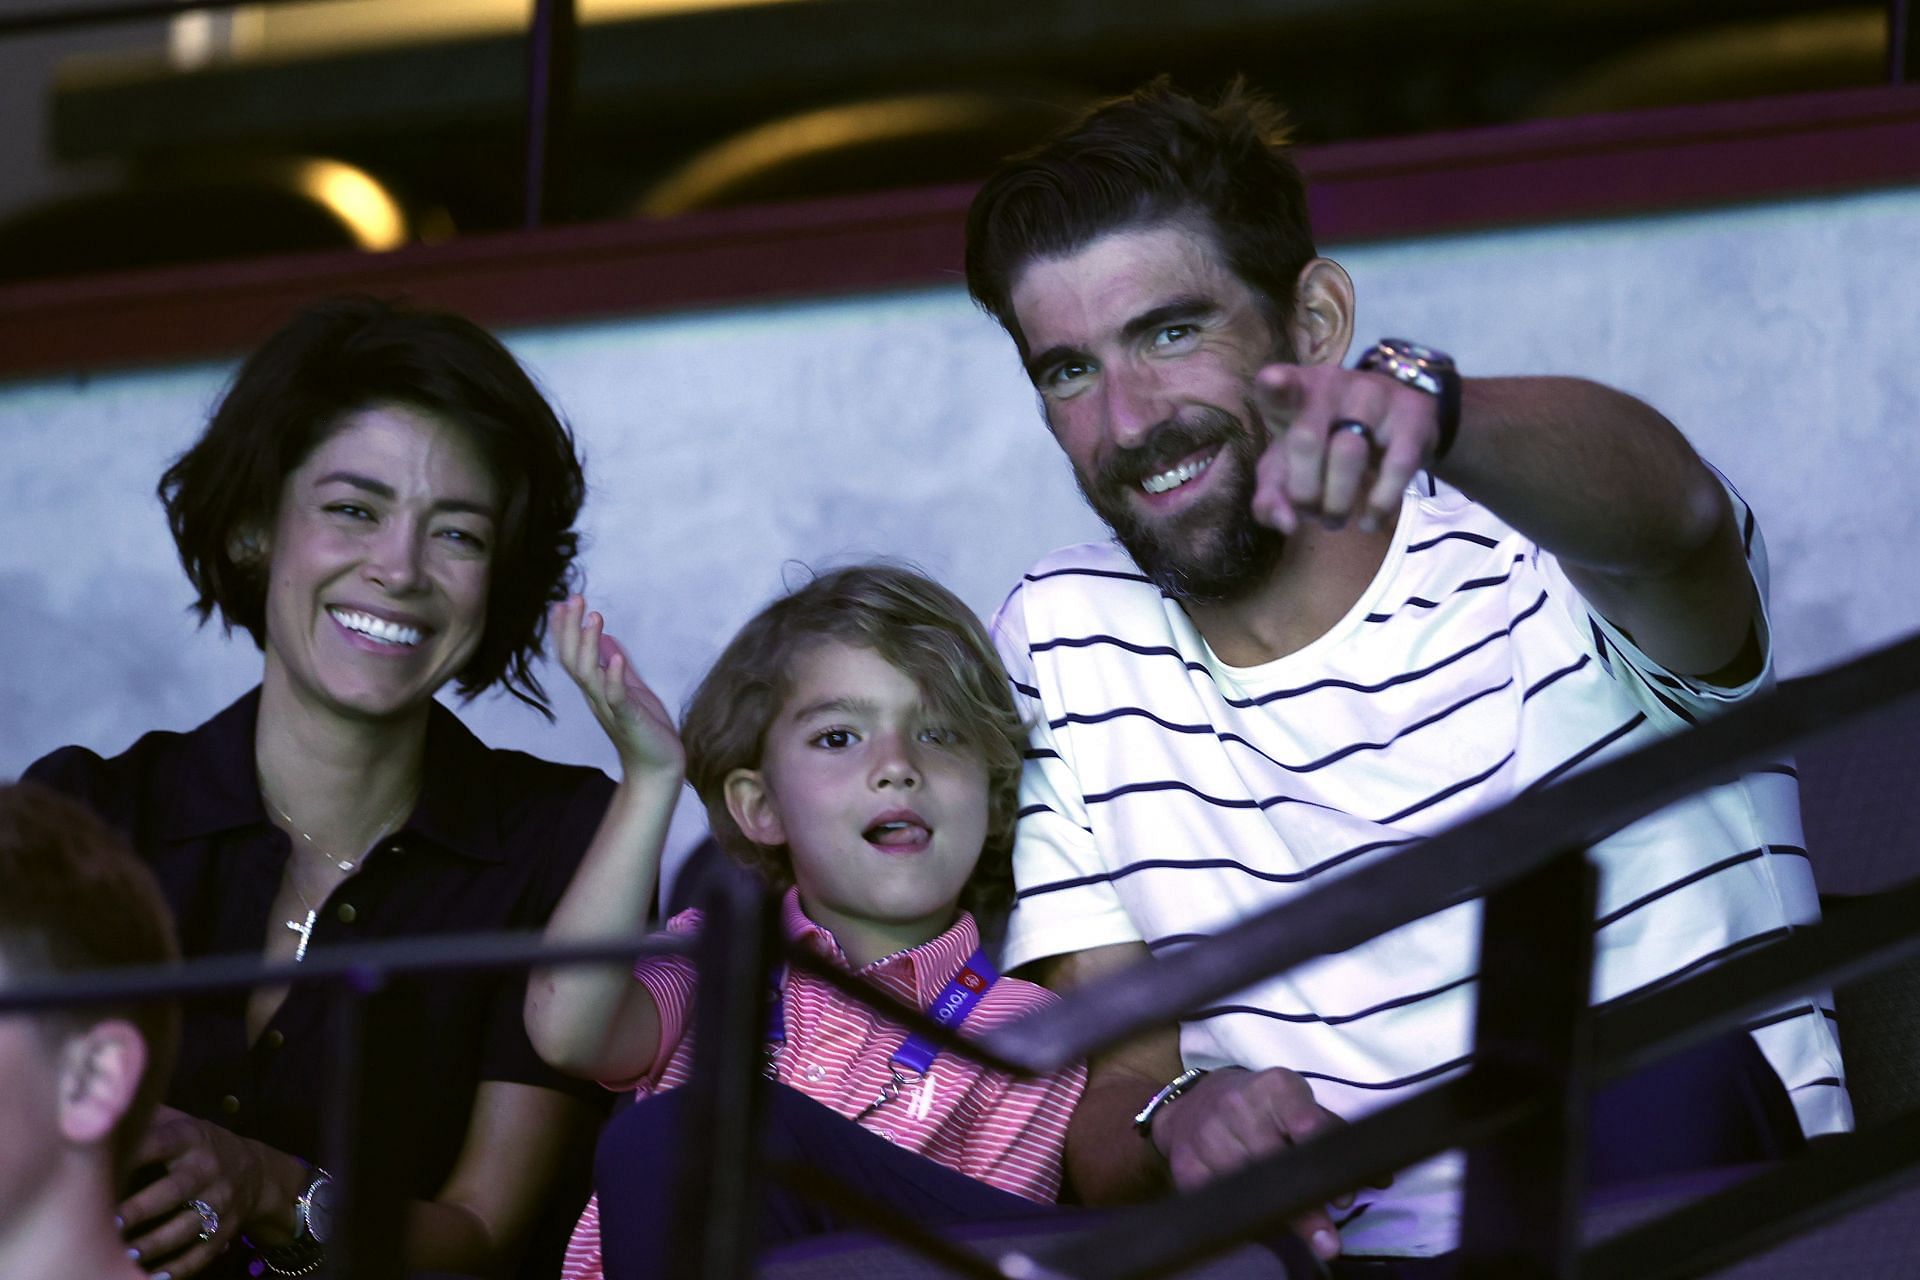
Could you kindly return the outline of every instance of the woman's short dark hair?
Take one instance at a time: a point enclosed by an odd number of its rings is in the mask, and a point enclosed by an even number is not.
[[[519,363],[490,333],[461,317],[358,296],[325,301],[302,312],[245,359],[199,440],[169,467],[157,485],[183,565],[198,594],[195,607],[203,622],[217,610],[228,630],[239,625],[264,649],[267,566],[256,549],[273,526],[284,481],[351,413],[385,404],[424,412],[462,431],[483,458],[504,498],[489,578],[487,614],[479,648],[455,678],[461,694],[469,698],[497,683],[551,718],[546,696],[531,667],[544,641],[547,607],[568,595],[579,538],[572,527],[584,499],[585,483],[572,434]]]
[[[1211,232],[1227,266],[1262,299],[1275,336],[1284,334],[1299,273],[1316,255],[1308,213],[1305,183],[1290,153],[1282,111],[1237,80],[1210,106],[1182,94],[1163,76],[1132,94],[1101,106],[1057,137],[1007,162],[981,187],[968,212],[965,270],[970,294],[1013,337],[1023,357],[1030,355],[1010,299],[1018,274],[1035,259],[1069,255],[1111,232],[1188,221]]]

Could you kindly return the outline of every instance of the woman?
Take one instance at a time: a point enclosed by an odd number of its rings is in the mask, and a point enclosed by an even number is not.
[[[337,943],[412,934],[540,926],[565,886],[612,792],[602,773],[484,747],[434,697],[450,681],[467,698],[497,685],[550,715],[534,672],[549,604],[566,596],[585,484],[570,435],[516,361],[491,337],[462,318],[344,299],[306,311],[246,360],[201,439],[164,474],[158,488],[202,617],[245,628],[265,654],[261,686],[191,733],[152,732],[112,760],[72,746],[39,760],[27,774],[76,795],[126,830],[163,882],[189,955],[244,951],[285,962]],[[258,1252],[269,1274],[302,1274],[322,1257],[332,1185],[316,1162],[329,1075],[326,986],[307,983],[190,1004],[174,1088],[135,1157],[159,1176],[121,1205],[129,1245],[153,1274],[240,1276]],[[522,975],[401,983],[404,1076],[381,1101],[403,1121],[357,1159],[412,1189],[405,1235],[408,1268],[489,1275],[508,1269],[595,1112],[591,1094],[540,1064],[521,1025]]]

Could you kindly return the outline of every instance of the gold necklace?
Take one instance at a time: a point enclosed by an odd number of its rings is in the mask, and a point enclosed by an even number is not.
[[[335,864],[342,872],[353,872],[364,853],[351,859],[329,854],[322,850],[273,797],[267,788],[263,778],[257,775],[261,795],[268,805],[284,822],[288,830],[297,835],[305,845]],[[365,843],[368,848],[379,841],[403,815],[409,812],[418,799],[420,789],[416,788],[403,802],[386,816]]]

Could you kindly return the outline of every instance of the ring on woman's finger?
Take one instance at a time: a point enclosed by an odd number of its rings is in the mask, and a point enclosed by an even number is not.
[[[1359,436],[1371,447],[1378,446],[1369,425],[1356,419],[1347,418],[1335,421],[1330,429],[1334,433],[1351,433]]]
[[[199,1241],[204,1242],[210,1241],[219,1229],[220,1221],[218,1212],[205,1201],[200,1199],[191,1199],[183,1206],[191,1210],[200,1218],[201,1228],[197,1234]]]

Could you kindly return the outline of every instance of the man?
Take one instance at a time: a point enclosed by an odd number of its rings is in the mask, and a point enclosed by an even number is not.
[[[147,1275],[129,1256],[115,1221],[120,1175],[165,1085],[177,1035],[177,1011],[169,1004],[0,1015],[0,1280],[78,1277],[133,1280]],[[0,785],[0,988],[28,979],[102,966],[158,963],[177,957],[171,924],[153,877],[112,832],[80,807],[36,785]]]
[[[1343,368],[1353,336],[1354,288],[1343,269],[1314,252],[1302,181],[1278,136],[1276,113],[1236,89],[1210,108],[1157,84],[1105,108],[990,179],[973,203],[968,230],[968,286],[1011,335],[1085,495],[1119,540],[1060,551],[1038,563],[1001,609],[995,632],[1034,725],[1015,863],[1020,892],[1004,958],[1063,990],[1189,942],[1601,758],[1632,750],[1770,682],[1765,551],[1742,502],[1660,414],[1623,393],[1567,378],[1462,379],[1441,352],[1390,341]],[[1069,1143],[1069,1168],[1084,1198],[1108,1202],[1193,1186],[1465,1067],[1469,1053],[1478,904],[1465,904],[1261,984],[1097,1059]],[[1599,1003],[1741,950],[1818,916],[1790,773],[1761,772],[1646,820],[1600,845],[1594,998]],[[1773,1064],[1807,1133],[1850,1124],[1834,1034],[1811,996],[1756,1027],[1732,1055],[1660,1094],[1686,1115],[1736,1099],[1732,1140],[1668,1154],[1672,1164],[1768,1154],[1767,1091],[1793,1130]],[[1318,1254],[1433,1256],[1455,1246],[1461,1161],[1456,1153],[1413,1168],[1342,1216],[1316,1211],[1295,1225]],[[1632,1140],[1602,1145],[1596,1179],[1659,1170]],[[1630,1123],[1690,1134],[1647,1113]]]

